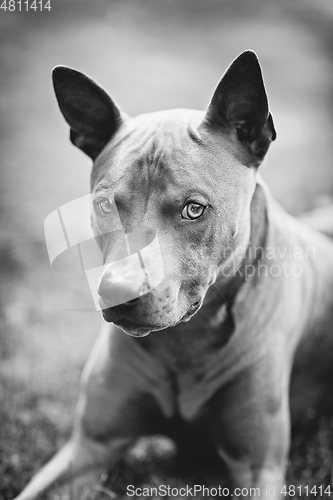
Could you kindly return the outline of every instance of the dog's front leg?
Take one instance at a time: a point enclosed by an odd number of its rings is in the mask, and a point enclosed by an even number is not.
[[[284,468],[276,464],[270,463],[272,462],[256,464],[254,458],[252,464],[252,459],[248,462],[239,457],[238,459],[231,457],[220,447],[219,452],[228,468],[230,476],[230,490],[231,496],[236,496],[242,499],[252,499],[257,497],[274,500],[278,500],[282,499],[281,491],[284,483]]]
[[[160,422],[163,417],[159,406],[150,392],[150,387],[157,387],[156,373],[152,370],[136,340],[125,335],[113,326],[105,324],[100,336],[96,343],[83,373],[79,402],[77,406],[76,419],[72,438],[58,454],[40,470],[16,500],[34,500],[46,491],[65,483],[70,500],[80,500],[84,494],[84,490],[93,489],[99,483],[100,475],[118,461],[125,448],[141,435],[150,433],[152,423]]]
[[[101,473],[116,460],[123,443],[123,439],[119,439],[116,429],[112,436],[112,427],[116,425],[114,421],[119,408],[119,400],[117,387],[113,384],[107,385],[108,375],[114,372],[115,379],[119,381],[122,377],[114,363],[110,351],[110,337],[108,329],[104,327],[94,347],[82,376],[79,401],[77,405],[74,428],[71,439],[55,455],[32,479],[15,500],[33,500],[40,497],[44,492],[55,489],[66,495],[67,490],[71,500],[79,499],[86,488],[99,484]],[[110,433],[109,439],[105,439],[108,432]],[[106,420],[109,416],[109,421],[106,426]],[[124,437],[119,429],[120,437]],[[100,439],[102,434],[104,439]]]
[[[83,494],[85,490],[99,484],[101,475],[112,458],[116,457],[122,449],[122,442],[114,442],[113,445],[100,443],[92,439],[86,437],[81,433],[72,437],[56,455],[36,474],[28,485],[15,500],[33,500],[40,496],[44,492],[55,486],[61,488],[62,498],[79,499]],[[66,484],[66,486],[60,486]]]
[[[271,372],[264,377],[265,370],[247,370],[225,389],[222,389],[212,400],[214,416],[213,428],[217,429],[216,433],[219,453],[229,471],[231,483],[231,493],[242,498],[252,498],[258,496],[265,498],[278,499],[282,498],[281,491],[284,484],[284,477],[289,448],[289,413],[287,384],[282,381],[287,377],[281,376],[279,381],[275,380],[274,384],[271,374],[275,371],[271,364]]]

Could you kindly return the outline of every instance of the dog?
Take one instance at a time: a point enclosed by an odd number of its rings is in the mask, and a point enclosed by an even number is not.
[[[217,86],[206,112],[179,109],[152,113],[131,118],[124,114],[102,88],[82,73],[64,66],[54,68],[53,82],[60,109],[70,127],[70,140],[93,160],[91,183],[94,204],[92,223],[106,263],[118,244],[118,236],[113,232],[110,214],[115,204],[125,233],[130,236],[137,227],[149,227],[156,230],[163,260],[163,280],[154,288],[144,289],[145,273],[138,274],[126,261],[117,269],[106,267],[98,289],[104,324],[83,373],[73,432],[69,441],[37,474],[16,500],[33,500],[57,483],[71,482],[72,499],[76,499],[100,481],[101,472],[111,468],[135,439],[142,435],[165,434],[180,444],[205,449],[206,444],[215,448],[228,472],[231,495],[248,498],[255,494],[269,498],[281,499],[289,448],[291,421],[305,415],[308,409],[323,404],[326,394],[332,394],[333,366],[333,229],[332,219],[317,212],[307,217],[308,225],[286,214],[271,197],[258,172],[258,168],[276,134],[258,59],[253,51],[244,51],[230,66]],[[116,281],[129,293],[136,293],[135,298],[111,307],[107,307],[107,293]]]

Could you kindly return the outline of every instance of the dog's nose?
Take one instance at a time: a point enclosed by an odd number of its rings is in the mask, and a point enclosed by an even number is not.
[[[134,300],[150,291],[149,283],[143,270],[137,254],[133,254],[124,259],[106,265],[98,289],[99,301],[101,309],[105,309]]]

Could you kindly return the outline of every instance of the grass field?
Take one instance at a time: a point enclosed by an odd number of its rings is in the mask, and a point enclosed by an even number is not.
[[[66,64],[89,74],[107,88],[118,103],[129,114],[174,107],[205,108],[219,78],[231,60],[247,47],[256,50],[261,60],[278,136],[261,171],[274,195],[289,212],[297,214],[333,195],[333,105],[333,5],[331,0],[207,0],[117,0],[51,0],[52,10],[48,12],[0,12],[0,157],[1,161],[0,202],[1,228],[0,253],[0,399],[0,500],[11,500],[33,474],[69,436],[81,370],[97,335],[100,321],[97,313],[72,311],[92,307],[84,276],[54,274],[49,265],[43,234],[43,220],[53,209],[89,192],[89,160],[69,144],[67,127],[58,110],[52,93],[50,71],[55,64]],[[95,498],[126,498],[126,484],[146,485],[222,484],[218,466],[214,464],[196,464],[188,457],[175,457],[171,444],[160,440],[143,440],[105,482],[106,491],[95,494]],[[332,485],[333,418],[329,415],[308,414],[294,436],[287,481],[294,485]]]

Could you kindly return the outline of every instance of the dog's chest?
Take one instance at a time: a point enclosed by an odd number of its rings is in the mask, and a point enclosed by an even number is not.
[[[234,330],[234,321],[231,311],[223,304],[218,311],[214,312],[203,307],[190,322],[180,324],[175,327],[158,332],[152,334],[143,339],[140,343],[145,350],[152,356],[167,366],[170,371],[175,373],[192,372],[198,379],[202,373],[206,371],[208,364],[213,361],[216,354],[229,340]]]
[[[232,313],[223,305],[217,314],[208,317],[206,310],[201,311],[195,316],[196,320],[181,324],[176,327],[152,334],[140,340],[139,344],[153,363],[163,367],[166,375],[163,386],[168,386],[168,391],[160,390],[160,398],[165,391],[162,406],[166,415],[171,416],[177,413],[186,419],[192,419],[209,395],[207,389],[207,382],[206,378],[212,367],[219,364],[221,353],[229,342],[234,330],[234,323]],[[213,387],[212,383],[208,383],[209,387]]]

